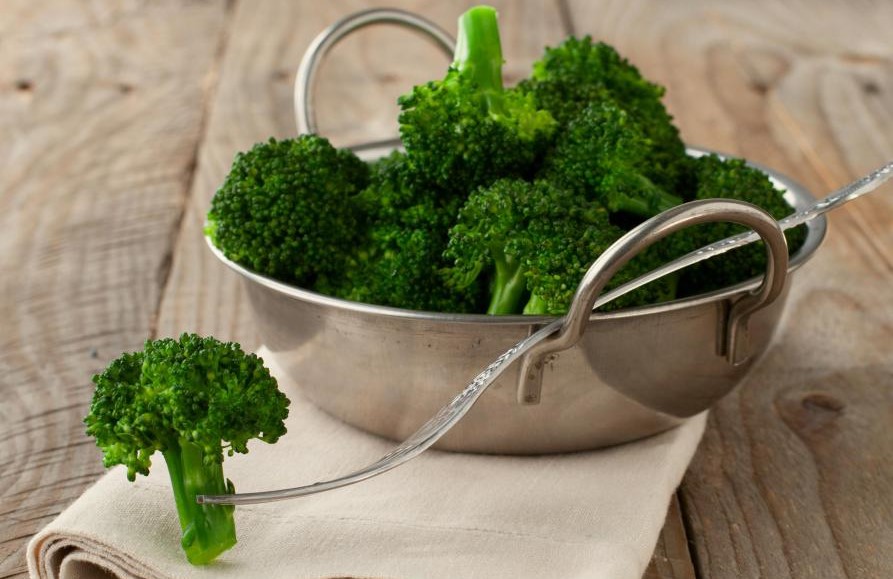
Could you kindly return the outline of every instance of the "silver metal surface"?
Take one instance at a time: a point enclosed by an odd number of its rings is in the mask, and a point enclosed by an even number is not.
[[[455,41],[448,33],[434,23],[415,14],[398,9],[382,8],[358,12],[339,20],[321,32],[314,40],[305,52],[296,75],[294,90],[294,105],[298,134],[318,132],[312,89],[314,85],[317,71],[326,54],[344,38],[356,31],[370,25],[379,24],[393,24],[421,32],[452,59]]]

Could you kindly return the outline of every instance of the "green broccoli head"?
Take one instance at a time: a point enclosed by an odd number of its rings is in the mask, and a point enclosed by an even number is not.
[[[415,182],[405,154],[396,152],[373,163],[371,184],[354,199],[360,214],[364,216],[360,241],[349,255],[342,276],[329,285],[316,287],[317,291],[353,301],[418,310],[460,313],[475,311],[481,298],[475,287],[460,292],[444,284],[443,271],[446,265],[443,255],[447,240],[447,231],[455,218],[459,200],[439,197],[429,188],[420,186]]]
[[[559,136],[554,150],[547,159],[542,171],[544,177],[577,194],[599,202],[612,213],[623,212],[643,218],[650,217],[680,203],[681,199],[665,191],[649,179],[645,172],[653,157],[653,144],[633,117],[611,101],[600,101],[587,106],[567,127],[565,132]]]
[[[349,199],[367,185],[369,168],[350,151],[335,149],[326,139],[313,135],[303,135],[297,138],[256,144],[251,150],[237,155],[228,176],[213,198],[207,218],[206,232],[214,244],[230,259],[259,273],[310,288],[319,280],[338,273],[343,266],[344,255],[356,242],[357,216]]]
[[[529,182],[515,179],[498,181],[489,187],[476,190],[461,209],[456,225],[451,229],[447,255],[452,261],[450,282],[459,288],[482,279],[489,281],[491,299],[487,312],[491,314],[562,314],[566,312],[577,286],[588,268],[601,253],[622,235],[623,231],[611,224],[606,211],[598,205],[549,181]]]
[[[574,295],[585,274],[597,258],[626,232],[611,224],[604,210],[593,208],[581,214],[583,226],[557,222],[536,222],[532,227],[534,236],[543,240],[538,251],[532,253],[525,263],[527,282],[532,295],[524,310],[524,314],[561,315],[567,313]],[[651,305],[671,300],[676,297],[677,276],[670,275],[650,283],[603,306],[599,311],[612,311],[627,308]],[[664,263],[661,255],[653,248],[648,248],[622,267],[607,284],[605,291],[613,289],[655,269]]]
[[[449,242],[446,255],[452,264],[449,273],[449,282],[453,287],[464,288],[476,283],[488,283],[490,287],[490,301],[487,314],[519,314],[528,294],[524,277],[523,262],[535,241],[529,238],[527,227],[530,222],[538,218],[544,218],[549,209],[549,195],[553,194],[557,202],[558,190],[548,190],[548,184],[535,185],[521,179],[503,179],[474,191],[460,209],[457,220],[449,232]],[[555,210],[564,207],[563,203],[555,202]]]
[[[715,155],[707,155],[691,160],[696,184],[695,199],[725,198],[745,201],[763,208],[778,220],[792,213],[793,209],[784,199],[783,192],[776,188],[764,173],[748,165],[741,159],[722,159]],[[692,295],[733,285],[765,272],[766,264],[765,246],[760,241],[686,269],[682,274],[679,291],[681,295]],[[674,258],[729,236],[743,232],[747,228],[729,223],[712,223],[697,226],[672,235],[665,241],[664,254],[666,259]],[[791,255],[801,247],[805,239],[807,231],[804,225],[785,231]]]
[[[475,187],[488,184],[500,177],[528,174],[533,164],[550,144],[555,128],[555,121],[548,112],[537,109],[532,96],[503,88],[501,68],[503,63],[495,11],[491,8],[480,6],[467,11],[460,19],[455,61],[443,79],[415,87],[411,93],[400,98],[400,132],[412,170],[425,182],[441,191],[441,195],[465,197]]]
[[[648,178],[670,193],[682,195],[689,185],[685,162],[685,147],[673,122],[661,100],[664,94],[664,88],[645,79],[636,67],[620,56],[614,48],[601,42],[595,43],[587,36],[581,39],[570,37],[556,48],[547,48],[543,57],[534,64],[531,76],[517,87],[523,92],[532,95],[537,106],[550,112],[563,129],[591,104],[609,100],[622,107],[640,126],[651,143],[650,163],[644,172]]]
[[[148,475],[153,454],[160,451],[166,461],[183,534],[181,542],[190,562],[200,565],[209,562],[236,542],[231,506],[196,504],[197,494],[222,494],[234,492],[232,483],[224,478],[222,469],[223,453],[248,452],[247,441],[256,438],[272,444],[284,433],[289,401],[258,357],[242,351],[238,344],[221,342],[211,337],[184,334],[178,339],[147,340],[143,351],[123,354],[93,379],[96,388],[90,410],[85,419],[88,434],[95,438],[107,467],[119,464],[126,466],[128,479],[134,480],[137,473]]]

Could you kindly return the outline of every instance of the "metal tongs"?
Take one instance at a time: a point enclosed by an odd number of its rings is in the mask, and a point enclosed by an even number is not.
[[[773,239],[785,242],[780,232],[805,223],[876,189],[893,176],[893,161],[837,190],[811,206],[776,222],[765,212],[751,205],[735,201],[698,201],[678,206],[648,220],[619,239],[594,262],[580,283],[568,314],[553,321],[511,347],[483,370],[453,399],[399,446],[376,461],[358,470],[333,479],[287,489],[226,495],[198,495],[197,503],[238,505],[271,502],[314,494],[354,484],[384,473],[414,458],[432,446],[463,418],[489,386],[514,362],[548,340],[573,339],[574,333],[582,333],[592,311],[648,283],[692,265],[764,238],[769,246]],[[693,224],[714,221],[720,216],[727,217],[733,212],[736,216],[735,221],[753,229],[701,248],[600,296],[581,306],[577,301],[598,295],[598,290],[631,255],[673,232]],[[366,25],[383,22],[406,26],[424,31],[446,51],[452,53],[452,39],[436,25],[415,15],[397,10],[385,9],[361,12],[337,22],[318,36],[305,56],[296,79],[296,107],[300,132],[312,131],[316,129],[307,87],[312,81],[320,58],[343,36]],[[778,277],[770,264],[762,283],[741,301],[772,299],[771,293],[778,291]],[[729,360],[734,364],[737,356],[732,353]]]

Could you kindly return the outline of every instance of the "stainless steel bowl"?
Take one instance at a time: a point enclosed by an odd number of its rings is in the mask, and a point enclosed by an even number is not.
[[[543,368],[541,399],[534,405],[517,403],[520,363],[506,371],[467,414],[435,447],[440,449],[486,453],[533,454],[584,450],[635,440],[676,426],[686,417],[702,411],[733,389],[768,347],[797,269],[812,257],[824,237],[827,223],[823,217],[809,221],[806,242],[790,260],[787,281],[779,298],[750,316],[750,359],[733,365],[721,349],[731,307],[760,285],[760,277],[720,291],[653,306],[591,316],[581,340],[571,348],[549,356]],[[329,413],[361,429],[395,440],[404,440],[462,389],[476,374],[515,343],[554,319],[550,317],[466,315],[422,312],[362,304],[328,297],[256,274],[227,259],[208,242],[216,257],[242,276],[256,316],[258,332],[277,363],[312,402]],[[798,211],[815,201],[805,189],[782,175],[763,169]]]
[[[775,301],[748,316],[750,357],[742,361],[729,354],[727,338],[735,333],[737,315],[760,283],[760,278],[717,292],[646,308],[589,316],[591,305],[577,317],[583,337],[572,347],[540,357],[526,356],[500,376],[463,419],[436,444],[436,448],[468,452],[526,454],[574,451],[616,444],[658,433],[705,409],[734,388],[768,346],[783,309],[792,275]],[[262,339],[276,360],[310,400],[329,413],[364,430],[399,441],[405,439],[449,401],[485,367],[521,339],[554,320],[548,317],[467,315],[421,312],[355,303],[328,297],[256,274],[228,260],[209,242],[214,255],[243,277]],[[296,75],[294,101],[299,133],[316,132],[312,85],[324,56],[345,37],[371,24],[400,25],[419,32],[451,58],[454,42],[446,32],[422,17],[396,9],[374,9],[347,16],[321,32],[307,50]],[[826,222],[823,216],[809,222],[806,243],[790,260],[789,275],[811,258],[825,236]],[[758,166],[771,177],[797,211],[814,201],[808,192],[788,178]],[[385,141],[355,148],[363,158],[375,158],[399,143]],[[697,156],[705,151],[690,149]]]

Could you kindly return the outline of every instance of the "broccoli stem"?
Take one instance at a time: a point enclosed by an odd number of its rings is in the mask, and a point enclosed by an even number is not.
[[[632,181],[629,185],[635,188],[636,194],[632,196],[625,193],[618,193],[610,194],[608,198],[608,209],[613,212],[627,212],[645,218],[649,218],[682,203],[682,199],[666,192],[652,183],[647,177],[638,175],[629,177]]]
[[[462,73],[467,75],[477,84],[480,93],[485,97],[490,113],[499,114],[504,112],[502,99],[503,87],[502,71],[503,59],[495,9],[488,6],[477,6],[465,12],[459,19],[457,43],[455,49],[453,66]]]
[[[536,294],[532,294],[525,306],[523,312],[524,315],[547,315],[550,313],[547,308],[547,302]]]
[[[235,545],[236,539],[232,505],[199,505],[194,497],[199,494],[226,494],[234,492],[232,483],[224,478],[222,464],[217,462],[205,463],[201,447],[191,442],[181,439],[176,443],[171,444],[163,453],[169,472],[182,532],[181,544],[190,563],[197,565],[207,564],[220,554]]]
[[[520,310],[521,301],[526,293],[526,280],[521,265],[514,259],[503,254],[494,256],[496,273],[491,294],[491,300],[487,312],[491,315],[502,315],[517,314]]]

